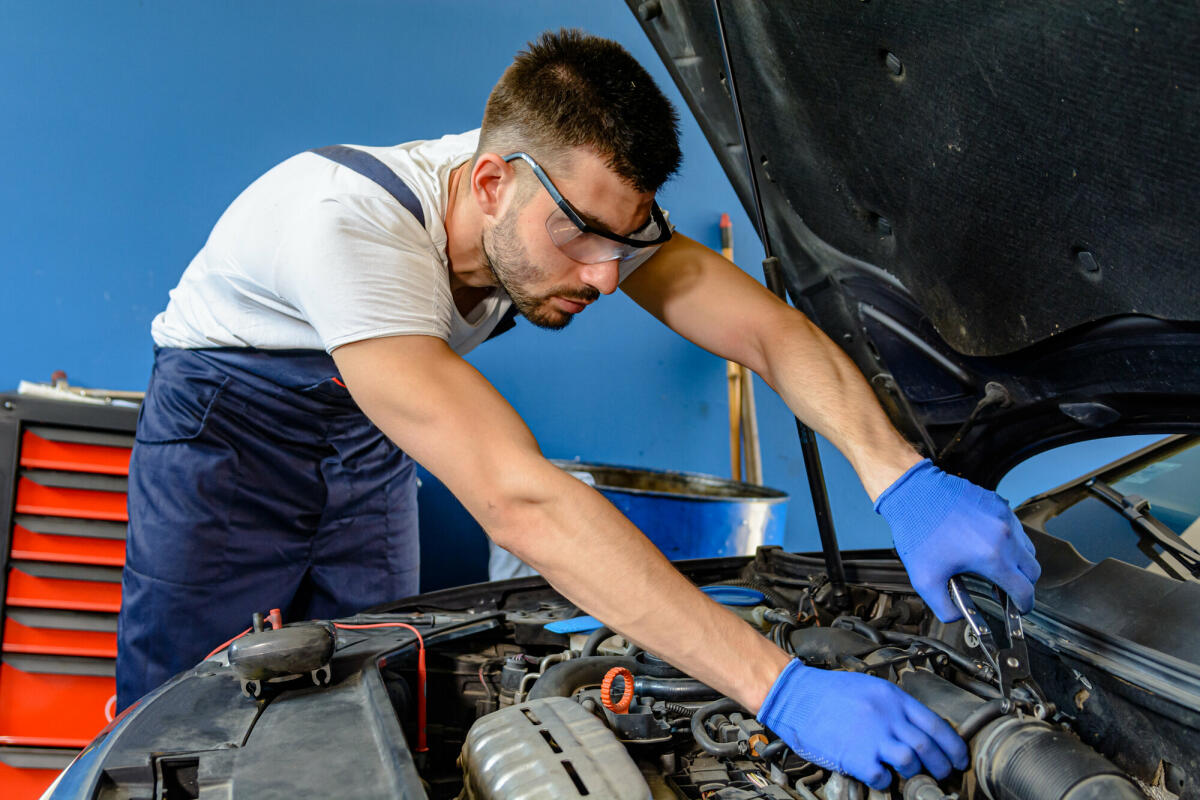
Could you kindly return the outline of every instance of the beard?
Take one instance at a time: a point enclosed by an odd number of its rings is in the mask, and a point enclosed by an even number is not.
[[[590,303],[599,297],[599,290],[589,286],[577,289],[565,286],[553,288],[545,294],[534,294],[527,288],[542,281],[546,274],[530,261],[528,254],[517,234],[516,223],[519,209],[511,208],[501,220],[482,234],[481,248],[484,263],[511,299],[518,312],[536,326],[544,329],[559,330],[565,328],[575,315],[553,306],[549,299],[555,296]]]

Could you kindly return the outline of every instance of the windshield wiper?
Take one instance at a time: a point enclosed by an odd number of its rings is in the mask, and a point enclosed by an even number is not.
[[[1166,525],[1151,514],[1149,501],[1137,495],[1124,495],[1100,479],[1094,478],[1086,482],[1085,487],[1094,495],[1129,519],[1132,527],[1139,537],[1139,549],[1171,575],[1181,580],[1186,579],[1163,560],[1161,555],[1152,548],[1154,544],[1171,556],[1195,579],[1200,579],[1200,552],[1193,548]]]

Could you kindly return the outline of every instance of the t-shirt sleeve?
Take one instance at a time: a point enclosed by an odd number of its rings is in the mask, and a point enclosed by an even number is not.
[[[444,266],[425,228],[407,211],[379,198],[346,195],[322,199],[291,219],[273,263],[275,291],[315,329],[327,352],[354,341],[396,335],[428,335],[449,339],[452,302]]]
[[[659,250],[657,245],[645,249],[633,257],[619,264],[619,282],[622,282],[638,268],[653,256]]]

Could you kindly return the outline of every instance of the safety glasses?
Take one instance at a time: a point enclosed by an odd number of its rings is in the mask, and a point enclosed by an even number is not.
[[[614,260],[623,261],[630,259],[646,248],[664,243],[671,238],[672,233],[660,208],[652,201],[650,221],[630,236],[623,236],[589,225],[557,189],[537,162],[525,152],[516,152],[502,158],[508,163],[519,158],[526,162],[556,203],[556,208],[547,218],[546,227],[552,241],[566,255],[576,261],[587,264],[601,263]]]

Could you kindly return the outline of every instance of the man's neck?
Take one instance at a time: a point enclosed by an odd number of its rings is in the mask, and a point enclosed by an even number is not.
[[[472,161],[468,161],[453,170],[450,179],[446,216],[444,222],[447,235],[447,257],[449,264],[451,292],[455,292],[493,285],[494,281],[490,272],[483,265],[483,255],[481,251],[482,216],[471,195],[470,186]]]

